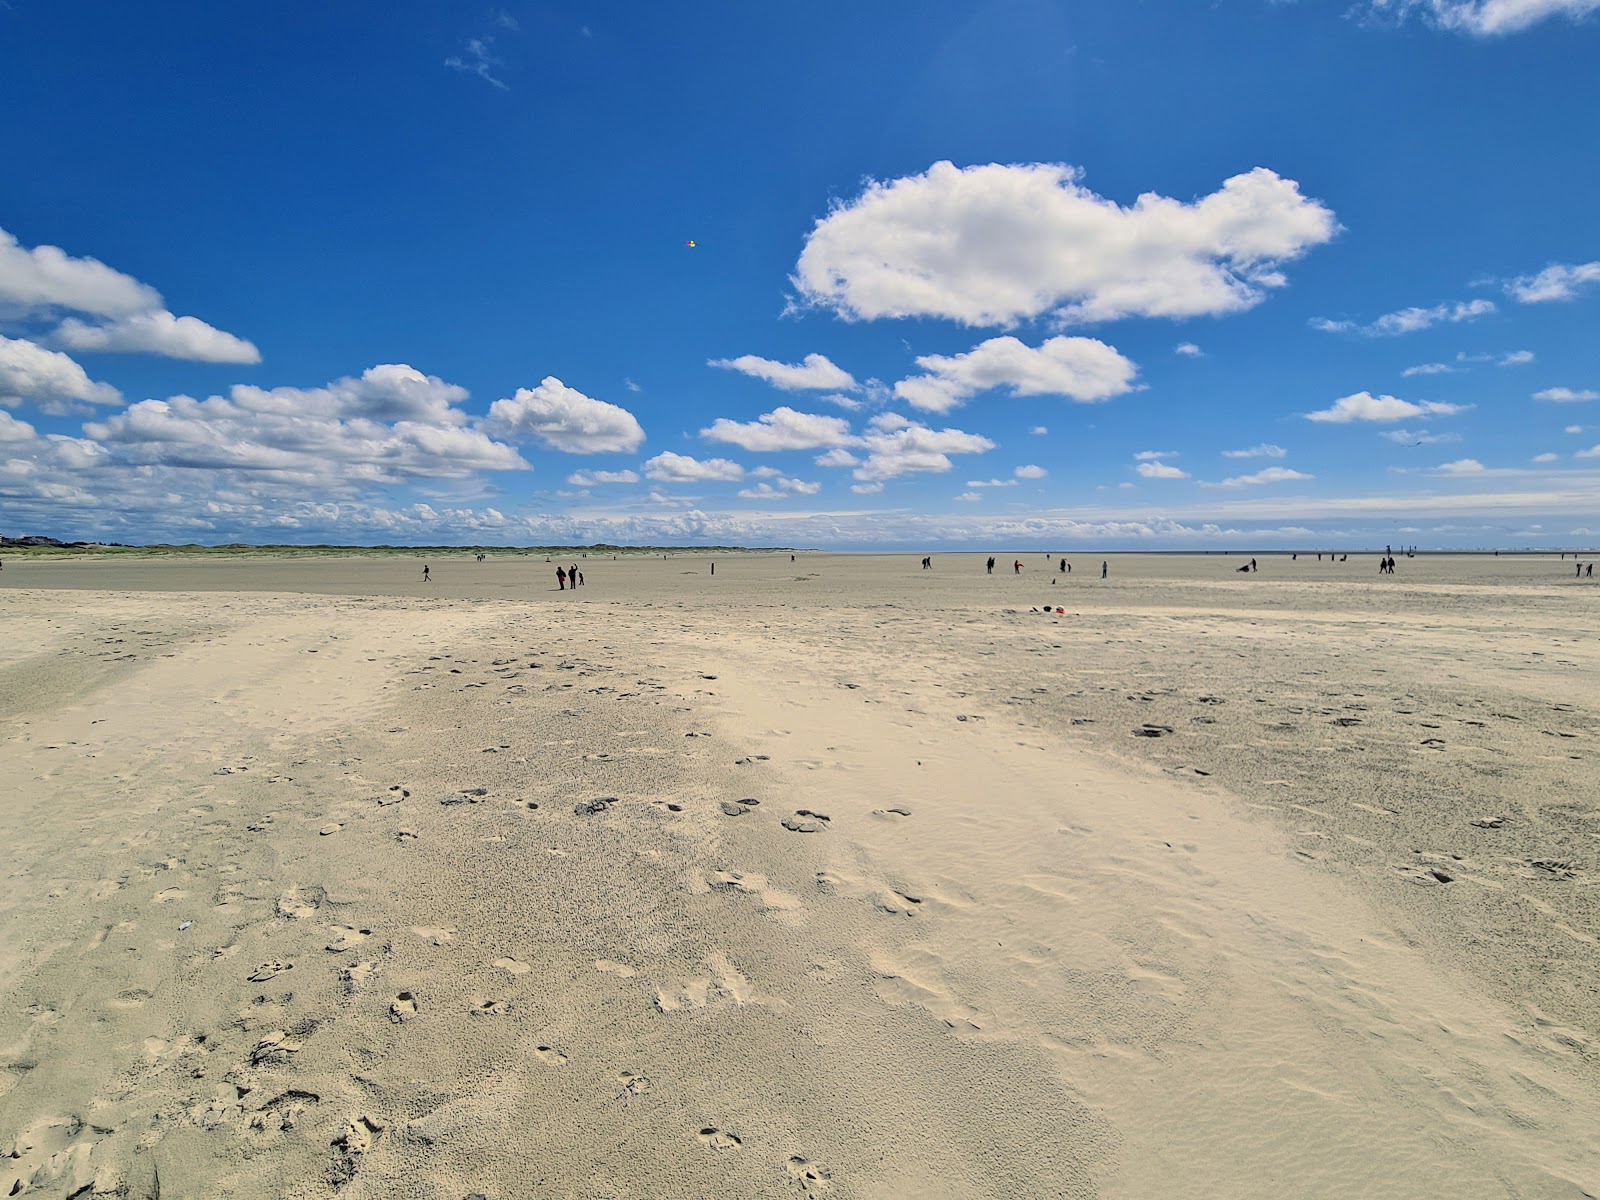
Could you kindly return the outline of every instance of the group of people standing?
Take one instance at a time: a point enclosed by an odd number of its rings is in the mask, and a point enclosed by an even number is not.
[[[584,585],[583,575],[575,563],[569,570],[558,566],[556,573],[558,584],[558,590],[567,590],[569,583],[571,588],[575,589]]]

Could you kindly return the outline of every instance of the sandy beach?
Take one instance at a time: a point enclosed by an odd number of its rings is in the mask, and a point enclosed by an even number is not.
[[[422,558],[6,560],[0,581],[4,868],[0,875],[0,1194],[25,1196],[318,1197],[1590,1197],[1600,1195],[1600,655],[1600,586],[1555,557],[1404,557],[1391,578],[1366,554],[1342,563],[1260,554],[1258,573],[1238,574],[1239,556],[1071,555],[1070,577],[1042,554],[1004,555],[990,577],[979,555],[730,555],[578,559],[587,586],[562,593],[543,557],[458,554]]]

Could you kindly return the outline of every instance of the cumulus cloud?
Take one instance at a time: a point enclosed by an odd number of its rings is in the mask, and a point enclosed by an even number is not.
[[[786,499],[795,495],[814,495],[821,491],[821,483],[790,478],[779,475],[773,478],[772,483],[762,482],[751,488],[743,489],[737,494],[741,497],[751,499]]]
[[[0,445],[31,442],[37,436],[34,427],[14,417],[8,412],[0,409]]]
[[[1577,20],[1600,9],[1600,0],[1371,0],[1373,11],[1404,17],[1416,12],[1443,28],[1480,37],[1502,36],[1524,30],[1542,21],[1559,16]]]
[[[814,461],[819,467],[834,468],[852,467],[859,465],[861,460],[854,454],[847,450],[840,448],[835,448],[815,457]]]
[[[851,485],[851,492],[863,495],[880,493],[884,490],[885,486],[882,482],[875,482],[871,483],[860,483]]]
[[[855,443],[847,419],[836,417],[805,413],[781,406],[754,421],[742,424],[721,417],[699,433],[702,438],[735,445],[752,452],[769,452],[840,447]]]
[[[1444,303],[1428,308],[1412,307],[1385,314],[1365,325],[1353,321],[1313,318],[1309,323],[1313,328],[1324,332],[1353,333],[1371,337],[1397,336],[1422,330],[1441,323],[1459,323],[1497,312],[1495,304],[1486,298],[1474,300]]]
[[[995,443],[983,436],[954,429],[935,430],[910,421],[897,413],[883,413],[873,419],[861,440],[867,451],[866,460],[852,472],[857,480],[865,482],[881,481],[915,473],[944,473],[953,468],[949,455],[983,453],[995,448]]]
[[[566,482],[571,485],[583,488],[612,484],[634,484],[640,482],[640,476],[632,470],[612,471],[602,471],[580,470],[567,476]]]
[[[1145,478],[1152,479],[1185,479],[1190,478],[1188,473],[1170,464],[1159,461],[1152,460],[1139,462],[1136,468],[1138,474]]]
[[[1228,458],[1240,459],[1259,458],[1286,458],[1287,452],[1283,447],[1273,444],[1263,443],[1249,448],[1223,451],[1222,456]]]
[[[1252,474],[1228,478],[1221,481],[1214,486],[1226,488],[1237,488],[1282,482],[1313,479],[1313,475],[1282,467],[1268,467]]]
[[[1200,357],[1204,356],[1203,350],[1196,344],[1192,342],[1184,342],[1178,344],[1175,348],[1175,353],[1181,356],[1190,357]]]
[[[1565,387],[1554,387],[1534,393],[1533,398],[1537,400],[1559,403],[1585,402],[1600,399],[1600,391],[1589,389],[1576,390]]]
[[[126,316],[162,307],[162,298],[156,290],[92,258],[74,258],[55,246],[45,245],[23,250],[15,236],[0,228],[0,306],[27,313],[61,309],[108,317]]]
[[[209,362],[258,363],[261,355],[254,345],[192,317],[179,317],[167,310],[157,290],[92,258],[76,258],[57,247],[44,245],[25,250],[13,235],[0,228],[0,309],[41,321],[64,311],[89,315],[91,322],[68,316],[53,335],[66,348],[82,352],[105,351],[147,352],[180,359]]]
[[[1575,455],[1576,458],[1600,458],[1600,443],[1588,449],[1579,451]]]
[[[1030,428],[1029,432],[1030,436],[1047,436],[1049,432],[1048,428],[1044,426],[1035,426]]]
[[[1554,264],[1533,275],[1517,277],[1506,284],[1506,291],[1520,303],[1542,303],[1574,300],[1591,285],[1600,283],[1600,260],[1581,264]],[[1594,0],[1591,6],[1600,6],[1600,0]]]
[[[952,356],[928,355],[915,360],[926,374],[897,382],[894,393],[918,409],[945,413],[980,392],[1006,387],[1013,396],[1060,395],[1083,403],[1103,400],[1131,391],[1138,368],[1110,345],[1095,339],[1080,337],[1054,337],[1033,349],[1014,337],[1004,336],[985,341],[969,352]]]
[[[13,339],[0,335],[0,406],[12,407],[29,402],[48,415],[63,415],[83,404],[112,405],[121,403],[121,393],[111,385],[91,380],[81,366],[66,354],[47,349],[25,339]]]
[[[1574,435],[1583,433],[1586,427],[1578,424],[1573,424],[1564,428],[1565,433]]]
[[[1558,461],[1560,456],[1555,453],[1551,453],[1547,452],[1534,456],[1531,461],[1541,464],[1545,464]]]
[[[1407,378],[1452,373],[1457,372],[1462,369],[1448,364],[1436,362],[1416,365],[1406,368],[1401,372],[1401,376]]]
[[[1373,396],[1368,392],[1363,391],[1337,400],[1330,408],[1305,414],[1305,418],[1315,422],[1344,424],[1358,421],[1375,422],[1389,422],[1438,415],[1453,415],[1466,410],[1467,406],[1428,401],[1413,403],[1388,395]]]
[[[217,329],[195,317],[178,317],[165,310],[127,315],[102,324],[90,324],[75,318],[65,319],[55,332],[55,339],[67,348],[83,352],[132,352],[151,353],[182,360],[217,363],[257,364],[262,360],[259,350],[250,342]]]
[[[553,376],[544,378],[536,388],[519,388],[512,398],[496,400],[488,413],[487,428],[504,436],[519,440],[533,437],[553,449],[576,454],[631,452],[640,446],[646,437],[635,416],[624,408],[585,395]]]
[[[1135,453],[1134,457],[1135,461],[1157,461],[1166,458],[1178,456],[1178,452],[1165,450],[1160,451],[1152,450],[1146,450]]]
[[[1334,236],[1338,227],[1330,209],[1301,195],[1298,185],[1263,167],[1229,178],[1218,191],[1189,203],[1148,193],[1126,208],[1083,187],[1077,169],[1061,164],[981,165],[963,168],[941,161],[920,175],[869,184],[861,195],[819,219],[806,241],[792,281],[802,302],[831,309],[848,320],[922,316],[942,317],[971,326],[1006,326],[1048,314],[1062,321],[1101,321],[1134,315],[1178,318],[1243,311],[1286,282],[1280,267]]]
[[[464,478],[480,471],[528,469],[517,451],[468,426],[468,416],[452,406],[467,395],[465,390],[401,364],[373,367],[359,379],[345,378],[318,389],[235,387],[226,395],[199,400],[186,396],[146,400],[83,428],[88,436],[113,451],[121,464],[249,474],[253,485],[290,489],[313,483],[339,494],[366,485],[400,483],[421,478]]]
[[[1003,488],[1019,486],[1018,478],[1004,479],[992,478],[988,480],[966,480],[966,486],[970,489]]]
[[[970,491],[954,496],[955,502],[970,503],[981,501],[982,497],[980,493]]]
[[[717,458],[701,460],[671,452],[663,452],[644,463],[644,473],[649,479],[672,483],[711,482],[732,482],[742,480],[745,473],[742,466],[729,460]]]
[[[1014,473],[1017,478],[1030,480],[1044,478],[1048,473],[1045,468],[1030,464],[1020,466],[1015,469]]]
[[[782,390],[851,391],[858,386],[854,377],[822,355],[812,352],[799,365],[788,364],[751,355],[746,355],[731,359],[715,359],[707,361],[709,366],[733,370],[765,381]]]
[[[1486,469],[1480,461],[1468,457],[1439,465],[1435,470],[1438,474],[1451,475],[1470,475],[1482,473]]]
[[[1502,367],[1506,367],[1530,364],[1535,361],[1536,356],[1532,351],[1520,350],[1507,353],[1500,358],[1496,365]]]

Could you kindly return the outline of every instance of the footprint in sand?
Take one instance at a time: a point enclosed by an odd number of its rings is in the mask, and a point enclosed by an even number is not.
[[[326,895],[324,889],[317,887],[300,888],[296,887],[290,889],[276,900],[276,915],[281,918],[295,920],[303,920],[312,917],[325,901]]]
[[[504,1001],[487,999],[480,1001],[469,1009],[470,1014],[474,1016],[503,1016],[509,1011],[509,1005]]]
[[[715,1151],[725,1151],[737,1149],[742,1145],[742,1139],[731,1133],[712,1127],[703,1127],[696,1136],[702,1144]]]
[[[654,1090],[654,1081],[649,1077],[640,1073],[625,1070],[620,1072],[618,1078],[620,1086],[619,1098],[626,1099],[647,1095]]]
[[[456,932],[454,927],[411,927],[410,931],[415,935],[428,941],[437,946],[441,946],[453,940]]]
[[[336,1189],[352,1180],[360,1167],[362,1159],[385,1127],[363,1114],[347,1122],[343,1130],[333,1141],[334,1160],[330,1172],[330,1180]]]
[[[786,1170],[790,1181],[806,1192],[824,1192],[832,1189],[831,1172],[825,1165],[797,1156],[791,1156],[786,1162]]]
[[[909,817],[911,814],[909,810],[899,807],[892,807],[873,811],[872,815],[881,819],[890,820]]]
[[[828,816],[808,810],[802,809],[795,812],[794,816],[785,819],[781,822],[784,828],[793,832],[804,833],[813,833],[823,831],[831,820]]]
[[[272,961],[260,965],[248,978],[251,982],[265,982],[279,975],[292,969],[293,964],[276,961]]]
[[[624,964],[608,959],[595,960],[594,965],[598,970],[625,978],[634,978],[637,974],[636,970]]]
[[[332,927],[333,938],[324,947],[327,951],[341,953],[352,949],[371,936],[372,930],[341,926]]]
[[[493,961],[492,965],[514,976],[526,974],[532,969],[529,964],[513,958],[504,957]]]
[[[399,803],[410,796],[409,790],[396,785],[388,789],[387,793],[377,797],[378,806],[388,806]]]
[[[542,1061],[549,1065],[558,1067],[566,1065],[569,1060],[567,1056],[559,1050],[547,1045],[540,1045],[535,1047],[534,1053]]]
[[[353,995],[363,990],[371,979],[380,969],[380,964],[376,961],[361,961],[340,969],[339,976],[343,990],[348,995]]]
[[[318,832],[320,836],[326,837],[338,833],[343,827],[342,823],[330,823],[321,827]]]
[[[418,1007],[413,993],[406,991],[402,991],[395,997],[390,1006],[389,1012],[390,1020],[396,1023],[404,1023],[416,1017],[418,1013]]]
[[[738,817],[744,815],[760,804],[760,800],[753,798],[746,798],[733,802],[720,802],[720,809],[724,815],[731,817]]]

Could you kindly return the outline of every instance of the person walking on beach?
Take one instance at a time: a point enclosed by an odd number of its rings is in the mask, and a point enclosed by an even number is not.
[[[1066,559],[1064,557],[1060,559],[1058,572],[1064,574],[1069,573],[1070,569]]]
[[[1014,574],[1020,574],[1022,565],[1020,560],[1014,560]]]
[[[577,586],[581,587],[584,586],[584,577],[582,571],[577,571]]]
[[[430,582],[430,569],[429,565],[425,564],[423,570],[423,582]]]
[[[992,575],[996,562],[995,557],[991,556],[987,559],[986,570],[987,574]]]
[[[1108,568],[1108,562],[1103,559],[1102,566],[1102,578],[1103,580],[1107,578]]]
[[[556,574],[558,581],[558,590],[564,591],[566,588],[566,583],[567,577],[565,568],[558,566]]]
[[[1250,566],[1253,573],[1259,570],[1256,559],[1253,557],[1250,561]]]

